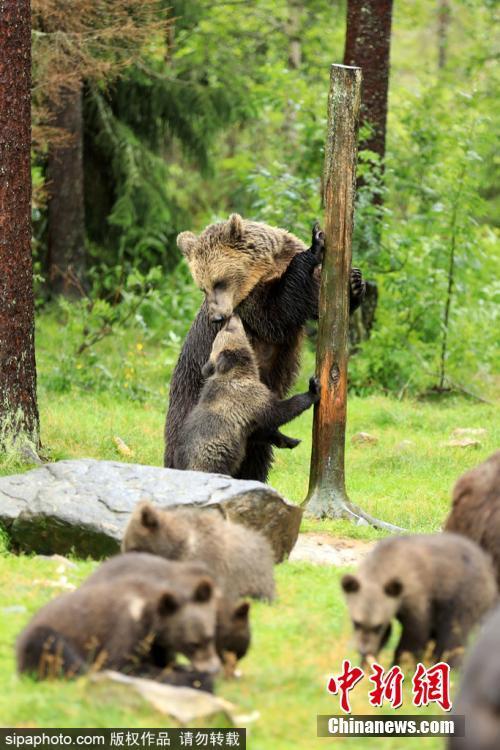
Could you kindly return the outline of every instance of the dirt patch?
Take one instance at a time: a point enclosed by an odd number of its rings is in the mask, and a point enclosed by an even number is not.
[[[364,558],[373,547],[375,542],[341,538],[325,533],[301,533],[289,557],[289,561],[305,561],[317,564],[332,565],[342,567],[356,565]]]

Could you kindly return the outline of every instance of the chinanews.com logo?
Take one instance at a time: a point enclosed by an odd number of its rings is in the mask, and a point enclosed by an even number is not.
[[[406,675],[397,664],[386,671],[378,662],[372,662],[368,674],[359,666],[354,666],[346,658],[340,672],[329,677],[326,688],[328,693],[338,697],[340,710],[344,713],[337,715],[318,715],[318,737],[335,736],[461,736],[465,736],[465,720],[463,716],[430,716],[402,715],[397,717],[366,715],[351,716],[350,693],[367,677],[368,699],[370,706],[376,708],[389,707],[393,709],[400,709],[404,703],[403,685]],[[412,707],[419,708],[434,706],[444,712],[452,711],[452,702],[450,696],[450,666],[444,662],[439,662],[427,668],[422,663],[418,663],[411,677]]]

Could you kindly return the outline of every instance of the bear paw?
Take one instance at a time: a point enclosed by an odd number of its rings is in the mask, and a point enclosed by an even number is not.
[[[319,223],[317,221],[313,227],[310,251],[314,258],[316,265],[318,265],[322,263],[324,251],[324,234],[320,227]]]
[[[351,269],[350,280],[350,297],[351,311],[359,306],[364,297],[366,285],[360,269],[354,267]]]
[[[312,376],[309,380],[309,393],[314,396],[318,398],[315,400],[319,400],[320,392],[321,388],[319,379],[315,376]]]

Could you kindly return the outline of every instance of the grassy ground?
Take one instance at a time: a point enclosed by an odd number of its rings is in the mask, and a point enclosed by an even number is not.
[[[38,335],[39,392],[44,450],[51,459],[87,456],[161,465],[163,425],[169,373],[176,357],[176,344],[153,337],[143,337],[134,331],[102,341],[95,355],[72,356],[78,342],[75,333],[54,316],[44,317]],[[322,743],[315,738],[316,713],[338,713],[338,699],[327,695],[325,688],[328,674],[339,670],[343,657],[354,656],[349,643],[349,624],[337,581],[342,571],[299,563],[285,563],[277,568],[278,600],[275,605],[253,604],[254,646],[243,664],[244,676],[238,683],[220,683],[219,692],[246,710],[260,710],[261,718],[251,727],[249,747],[253,750],[305,750]],[[435,404],[378,397],[350,399],[347,462],[348,487],[351,498],[372,514],[415,531],[438,530],[447,512],[452,484],[461,473],[487,456],[499,443],[498,414],[494,407],[458,399]],[[49,584],[59,577],[56,561],[34,557],[16,557],[4,551],[0,558],[0,726],[163,726],[166,719],[121,690],[104,691],[82,679],[72,684],[34,684],[15,675],[13,645],[15,637],[34,611],[59,591]],[[286,432],[303,440],[297,450],[278,453],[270,483],[295,502],[302,501],[307,491],[311,413],[298,418]],[[489,432],[480,449],[454,449],[443,446],[455,427],[485,427]],[[341,522],[304,520],[303,530],[327,530],[347,537],[376,538],[380,533]],[[421,748],[415,739],[371,739],[371,748]],[[77,584],[95,564],[77,560],[68,573],[69,580]],[[376,445],[351,446],[350,437],[359,430],[369,432],[379,438]],[[353,707],[356,713],[371,713],[366,700],[367,689],[362,684],[354,694]],[[112,439],[119,435],[135,453],[129,460],[120,456]],[[26,469],[5,456],[0,468],[3,474]],[[312,355],[306,354],[300,387],[304,387],[313,368]],[[347,748],[363,746],[364,740],[344,740]],[[428,750],[443,746],[441,740],[426,740]],[[399,445],[404,440],[413,441],[409,447]]]

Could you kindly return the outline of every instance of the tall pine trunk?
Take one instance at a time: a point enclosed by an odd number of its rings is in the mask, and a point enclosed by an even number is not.
[[[31,17],[30,0],[2,0],[0,11],[0,247],[0,446],[5,449],[13,442],[27,440],[38,446],[39,422],[36,394],[36,371],[34,341],[34,304],[31,244]]]
[[[390,63],[390,50],[393,0],[348,0],[344,65],[361,67],[363,74],[363,85],[360,116],[360,125],[368,123],[372,129],[370,136],[360,143],[360,148],[372,151],[380,157],[380,169],[379,176],[382,181],[385,153]],[[375,282],[367,281],[365,300],[353,317],[350,333],[351,343],[354,347],[362,340],[368,338],[375,319],[375,315],[378,299],[378,290]],[[375,214],[373,232],[377,242],[381,242],[381,221]],[[380,207],[383,202],[382,192],[375,190],[371,198],[373,205]],[[364,247],[357,247],[353,249],[363,255]],[[358,180],[358,188],[362,187],[362,182]]]
[[[346,37],[344,57],[344,64],[361,67],[363,74],[363,86],[360,119],[360,124],[369,123],[374,130],[369,138],[360,144],[361,148],[368,149],[376,153],[383,161],[385,153],[386,129],[390,64],[390,50],[392,15],[392,0],[348,0]]]
[[[83,149],[82,86],[75,89],[65,89],[52,108],[51,125],[59,129],[60,137],[50,148],[48,158],[47,180],[49,197],[48,206],[48,278],[51,291],[55,294],[62,294],[68,297],[81,297],[85,279],[85,222],[84,199]]]

